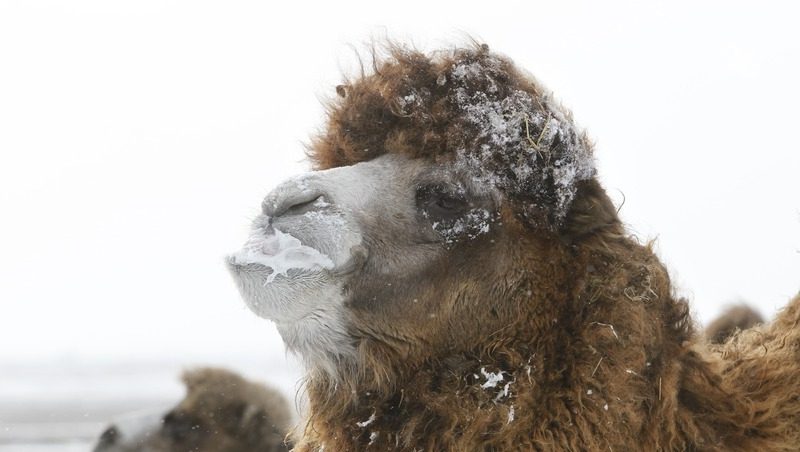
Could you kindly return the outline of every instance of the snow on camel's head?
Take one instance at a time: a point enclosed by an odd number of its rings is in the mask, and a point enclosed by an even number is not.
[[[318,171],[293,178],[279,185],[263,202],[263,214],[256,219],[251,238],[242,250],[229,258],[229,264],[245,300],[257,314],[275,321],[288,347],[303,356],[311,368],[338,373],[348,364],[365,364],[369,350],[383,356],[425,359],[443,349],[471,346],[517,317],[519,305],[495,303],[497,292],[527,294],[525,309],[533,311],[549,296],[544,291],[552,277],[545,244],[573,239],[595,228],[612,225],[615,216],[596,180],[590,144],[571,118],[533,78],[519,71],[508,59],[479,46],[428,55],[392,45],[386,57],[374,61],[374,73],[363,75],[337,87],[338,99],[330,103],[327,128],[314,139],[308,152]],[[523,282],[520,277],[539,265],[542,271]]]
[[[316,139],[310,154],[321,170],[367,161],[385,154],[396,154],[442,164],[444,172],[458,171],[473,183],[499,192],[514,205],[516,212],[527,222],[539,227],[556,228],[563,222],[580,182],[591,178],[595,173],[589,141],[573,122],[570,115],[529,75],[521,73],[511,61],[481,46],[474,49],[460,50],[430,56],[394,47],[390,59],[374,63],[376,73],[337,87],[337,92],[343,99],[331,107],[328,128]]]

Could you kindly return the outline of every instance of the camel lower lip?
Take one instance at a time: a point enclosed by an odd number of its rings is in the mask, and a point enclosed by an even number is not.
[[[228,255],[226,258],[226,262],[228,266],[232,269],[239,271],[254,272],[261,273],[270,272],[270,273],[274,270],[270,267],[261,263],[251,262],[242,262],[238,261],[235,255]]]

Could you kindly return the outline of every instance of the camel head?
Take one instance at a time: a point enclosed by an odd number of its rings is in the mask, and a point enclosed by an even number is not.
[[[731,396],[739,383],[754,381],[743,365],[740,376],[729,377],[723,367],[723,357],[761,349],[751,335],[742,335],[715,353],[698,344],[686,300],[675,297],[668,273],[650,248],[626,233],[609,198],[596,179],[590,143],[565,110],[532,78],[484,46],[425,54],[395,46],[374,61],[373,70],[337,87],[338,99],[330,103],[326,128],[311,141],[309,153],[317,171],[282,182],[267,196],[245,247],[227,260],[241,293],[253,312],[275,322],[287,346],[305,359],[310,408],[297,450],[380,450],[626,450],[634,446],[650,450],[755,450],[770,442],[750,433],[753,421],[780,402],[793,445],[797,408],[769,385],[743,392],[760,395],[759,403]],[[797,381],[793,354],[775,367],[792,378],[773,382]],[[779,344],[792,328],[778,325],[775,334],[764,339]],[[786,325],[797,325],[795,311],[788,311]],[[752,429],[778,430],[767,421]]]
[[[229,267],[247,304],[256,314],[274,321],[289,348],[305,358],[308,366],[333,372],[383,356],[406,364],[431,358],[442,351],[465,350],[512,323],[535,315],[558,296],[556,287],[563,272],[560,253],[565,245],[596,228],[616,224],[616,214],[596,181],[590,144],[565,111],[529,76],[518,71],[509,60],[481,46],[429,56],[396,47],[374,72],[336,87],[340,98],[331,104],[327,129],[314,139],[309,152],[319,170],[283,181],[266,198],[245,247],[228,258]]]
[[[129,414],[116,420],[102,432],[93,452],[248,452],[256,450],[267,452],[284,452],[292,448],[283,442],[291,421],[289,405],[280,393],[259,383],[251,382],[232,372],[217,368],[198,368],[184,373],[183,380],[186,387],[186,396],[169,410],[156,410]]]

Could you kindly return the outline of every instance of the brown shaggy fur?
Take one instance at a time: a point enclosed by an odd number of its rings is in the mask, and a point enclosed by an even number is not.
[[[675,296],[667,271],[649,246],[640,244],[626,233],[609,198],[593,176],[579,182],[567,213],[558,214],[560,198],[555,172],[576,147],[592,148],[584,136],[568,126],[549,134],[547,121],[518,123],[532,139],[526,148],[506,148],[491,141],[460,106],[459,99],[481,97],[488,102],[501,101],[521,91],[540,101],[530,107],[530,116],[568,118],[533,79],[515,68],[510,60],[489,51],[485,45],[427,55],[393,45],[386,56],[374,59],[374,73],[361,75],[336,89],[341,98],[330,104],[327,128],[313,141],[308,153],[319,169],[355,164],[389,152],[440,163],[483,149],[483,168],[494,173],[504,197],[500,210],[502,229],[451,249],[446,260],[427,267],[388,289],[376,274],[354,281],[347,292],[358,297],[347,303],[355,321],[358,367],[342,370],[339,379],[320,372],[307,376],[310,414],[298,431],[299,450],[355,451],[360,450],[493,451],[539,450],[602,451],[786,451],[800,448],[800,298],[795,298],[770,326],[744,332],[725,345],[708,348],[693,327],[686,301]],[[430,314],[422,316],[408,306],[411,297],[429,302]],[[530,164],[534,152],[536,168],[529,174],[513,174],[514,166]],[[397,293],[397,286],[410,287],[415,293]],[[457,80],[465,67],[472,76]],[[503,376],[494,386],[492,375]]]
[[[763,317],[757,312],[749,306],[743,304],[730,307],[708,325],[704,332],[705,336],[709,342],[720,344],[724,343],[736,333],[764,323]]]

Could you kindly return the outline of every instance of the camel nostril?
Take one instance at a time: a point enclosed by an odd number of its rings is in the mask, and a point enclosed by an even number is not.
[[[324,207],[327,203],[324,197],[321,193],[315,191],[306,193],[293,193],[281,198],[274,199],[266,199],[262,204],[262,210],[264,214],[271,218],[287,215],[298,215]]]
[[[265,197],[262,203],[262,211],[265,216],[270,217],[279,217],[285,214],[301,210],[303,208],[310,208],[317,199],[327,194],[321,186],[321,182],[318,177],[313,174],[307,174],[301,176],[295,177],[280,184]]]
[[[287,207],[282,214],[302,214],[315,209],[317,205],[324,203],[323,195],[320,195],[308,201],[302,202],[303,201],[297,202]]]

